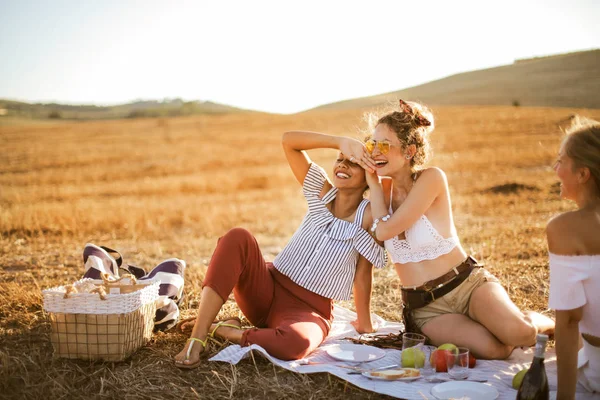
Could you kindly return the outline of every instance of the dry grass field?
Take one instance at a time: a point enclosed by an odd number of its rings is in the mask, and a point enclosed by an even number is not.
[[[267,259],[272,259],[291,236],[307,210],[300,190],[287,166],[280,145],[281,133],[295,128],[358,136],[363,110],[317,111],[289,116],[257,114],[75,123],[19,124],[0,125],[0,398],[6,398],[238,398],[288,398],[309,399],[382,398],[323,374],[311,376],[289,373],[257,357],[234,366],[211,362],[191,371],[179,371],[170,359],[183,346],[186,336],[173,331],[155,334],[150,344],[124,363],[94,363],[53,359],[48,326],[42,307],[40,289],[77,280],[83,272],[81,253],[86,242],[120,249],[126,262],[149,269],[164,259],[175,256],[187,261],[185,316],[194,315],[202,279],[216,239],[232,227],[242,226],[255,233]],[[575,113],[600,120],[600,110],[503,107],[434,107],[438,125],[432,136],[434,156],[430,163],[446,170],[451,187],[456,225],[464,247],[497,274],[518,306],[551,314],[547,309],[548,267],[544,230],[547,219],[574,205],[560,200],[552,166],[562,134],[560,130]],[[398,282],[392,267],[376,272],[372,310],[388,319],[400,320]],[[330,150],[310,153],[314,160],[330,171],[336,153]],[[230,300],[223,312],[230,315],[238,312]]]

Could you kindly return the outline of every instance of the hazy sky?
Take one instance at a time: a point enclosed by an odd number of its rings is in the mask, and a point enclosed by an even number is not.
[[[55,101],[69,103],[115,104],[140,99],[182,98],[186,100],[208,100],[252,109],[286,113],[295,112],[333,101],[394,91],[460,72],[512,63],[514,59],[600,47],[600,0],[505,0],[492,2],[459,0],[335,1],[173,1],[93,0],[57,1],[0,0],[0,97],[29,101]]]

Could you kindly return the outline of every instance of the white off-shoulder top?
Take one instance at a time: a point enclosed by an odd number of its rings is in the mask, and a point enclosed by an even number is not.
[[[600,255],[584,255],[576,256],[558,255],[550,253],[549,257],[550,263],[550,284],[549,307],[555,310],[569,310],[582,307],[582,318],[579,323],[580,332],[600,337]],[[584,339],[584,345],[578,355],[578,380],[589,392],[600,392],[600,348],[592,346]]]
[[[549,253],[550,267],[550,284],[549,307],[556,310],[569,310],[582,307],[583,314],[579,326],[580,332],[600,337],[600,255],[589,255],[569,256]]]

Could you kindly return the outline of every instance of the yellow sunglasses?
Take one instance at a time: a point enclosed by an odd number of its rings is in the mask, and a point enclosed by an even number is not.
[[[393,145],[389,142],[385,141],[377,141],[373,139],[370,139],[365,142],[365,146],[368,152],[371,153],[374,151],[375,147],[378,147],[380,153],[384,155],[388,153],[391,147],[398,147],[400,146]]]

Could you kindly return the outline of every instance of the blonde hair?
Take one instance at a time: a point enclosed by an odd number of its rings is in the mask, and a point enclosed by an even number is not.
[[[394,131],[404,150],[411,145],[415,145],[416,151],[410,162],[412,171],[418,169],[428,161],[431,151],[428,137],[434,128],[434,118],[430,109],[423,105],[412,101],[406,102],[400,101],[400,105],[396,103],[379,112],[370,112],[365,115],[369,131],[368,139],[375,128],[380,124],[384,124]]]
[[[589,169],[597,190],[600,191],[600,123],[594,120],[583,118],[576,116],[573,121],[572,125],[566,131],[567,135],[563,141],[563,147],[568,157],[572,159],[575,167],[580,168],[585,167]]]

